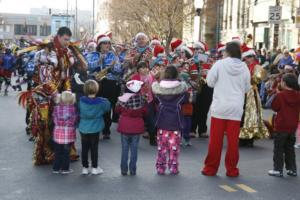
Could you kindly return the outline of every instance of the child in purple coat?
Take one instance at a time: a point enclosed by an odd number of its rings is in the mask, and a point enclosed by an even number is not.
[[[157,173],[161,175],[165,173],[167,162],[167,158],[169,155],[168,162],[168,167],[172,175],[173,174],[179,174],[178,165],[178,158],[180,150],[180,146],[181,134],[180,132],[183,128],[183,116],[181,108],[182,104],[188,102],[189,93],[187,93],[188,87],[185,82],[181,82],[177,79],[178,75],[177,69],[173,66],[168,66],[164,73],[164,78],[159,82],[153,83],[152,88],[153,92],[159,103],[158,113],[156,122],[156,126],[158,129],[157,135],[158,151],[157,160],[156,165]]]

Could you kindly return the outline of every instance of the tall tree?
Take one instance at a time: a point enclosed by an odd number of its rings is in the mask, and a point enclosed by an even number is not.
[[[190,9],[192,1],[188,0],[120,0],[111,0],[110,7],[110,20],[112,30],[115,32],[115,35],[119,36],[118,40],[126,41],[130,40],[137,32],[144,32],[151,37],[156,36],[160,38],[165,41],[165,45],[168,47],[173,37],[181,37],[182,33],[182,28],[184,20],[185,20],[194,13],[194,9]],[[186,13],[186,10],[191,11]]]

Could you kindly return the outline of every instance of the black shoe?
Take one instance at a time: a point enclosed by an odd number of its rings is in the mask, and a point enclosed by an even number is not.
[[[153,146],[157,146],[157,142],[155,140],[153,141],[150,140],[150,145]]]
[[[130,172],[131,177],[132,176],[135,176],[136,174],[136,172]]]
[[[104,135],[103,138],[103,140],[110,140],[110,135]]]
[[[121,172],[122,176],[127,176],[128,175],[127,172]]]
[[[13,90],[16,91],[16,86],[12,86]]]
[[[296,177],[297,176],[297,172],[296,171],[288,170],[287,171],[287,175]]]
[[[31,136],[29,139],[30,142],[34,142],[35,141],[34,137]]]

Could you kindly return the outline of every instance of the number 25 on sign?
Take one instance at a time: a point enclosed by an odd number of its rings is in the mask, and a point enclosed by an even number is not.
[[[282,12],[282,7],[280,6],[270,6],[269,9],[269,23],[276,24],[280,23]]]

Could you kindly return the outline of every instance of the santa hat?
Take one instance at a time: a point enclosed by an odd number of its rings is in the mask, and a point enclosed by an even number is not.
[[[89,40],[87,43],[87,47],[89,48],[90,47],[96,47],[97,45],[97,43],[93,40]]]
[[[142,36],[143,37],[144,37],[148,40],[149,40],[148,36],[144,33],[142,32],[138,32],[140,33],[137,33],[135,37],[135,41],[137,41],[138,38]]]
[[[284,70],[290,71],[294,70],[294,67],[290,65],[285,65]]]
[[[113,37],[112,32],[113,31],[108,31],[104,34],[107,36],[111,39],[112,39],[112,35]]]
[[[171,44],[171,49],[173,52],[178,49],[182,49],[180,48],[185,45],[183,41],[179,39],[175,39],[171,42],[170,46]]]
[[[161,45],[161,41],[156,37],[153,37],[150,43],[150,46],[155,45]]]
[[[198,68],[196,64],[193,64],[190,68],[190,74],[193,75],[198,75],[199,73]]]
[[[201,65],[203,70],[210,70],[211,66],[211,64],[207,63],[205,63]]]
[[[232,37],[232,41],[230,42],[235,42],[239,44],[240,46],[242,43],[242,41],[239,36],[234,36],[236,37]]]
[[[220,43],[217,45],[217,50],[220,54],[220,52],[225,51],[226,47],[224,44]]]
[[[127,89],[135,93],[139,92],[143,84],[143,82],[138,80],[131,80],[127,82],[126,85]]]
[[[106,36],[108,35],[102,34],[98,36],[97,39],[97,43],[98,45],[103,42],[110,42],[110,40],[111,42],[110,37]]]
[[[199,48],[205,51],[205,52],[208,51],[208,45],[206,43],[199,41],[200,42],[195,42],[193,45],[193,47],[196,48],[194,49]]]
[[[248,56],[256,56],[256,55],[255,51],[251,48],[250,48],[244,43],[241,47],[242,55],[242,59]]]
[[[183,46],[181,47],[181,51],[184,51],[187,52],[192,58],[193,54],[193,49],[191,47]]]
[[[156,45],[153,50],[153,59],[156,59],[157,57],[165,55],[164,53],[165,51],[164,47],[160,45]]]

